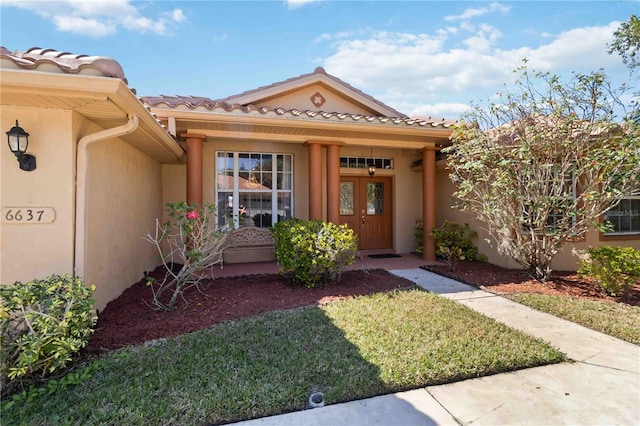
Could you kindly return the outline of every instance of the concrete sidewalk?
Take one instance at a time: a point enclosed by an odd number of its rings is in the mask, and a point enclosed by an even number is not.
[[[391,270],[390,272],[408,279],[429,291],[454,300],[512,327],[549,342],[575,361],[496,375],[338,404],[238,423],[244,426],[289,425],[457,425],[469,424],[486,425],[540,424],[621,425],[640,425],[640,347],[515,303],[503,298],[419,268]]]

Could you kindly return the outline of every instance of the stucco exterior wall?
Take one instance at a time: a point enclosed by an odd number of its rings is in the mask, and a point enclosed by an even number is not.
[[[36,222],[21,224],[7,222],[5,218],[0,223],[0,283],[5,284],[45,277],[52,274],[73,274],[74,230],[74,178],[75,146],[73,142],[72,112],[43,108],[31,108],[2,105],[0,111],[3,142],[0,151],[0,196],[2,208],[17,207],[47,207],[55,210],[55,219],[52,223],[40,224]],[[20,170],[16,158],[7,148],[5,132],[15,125],[16,118],[24,130],[30,134],[28,152],[36,157],[37,169],[30,172]]]
[[[452,196],[455,187],[449,178],[448,174],[443,165],[439,165],[438,174],[438,207],[437,212],[438,226],[446,220],[454,221],[461,224],[467,223],[478,232],[478,238],[475,242],[480,252],[488,257],[488,262],[507,268],[518,269],[522,267],[510,258],[497,253],[496,245],[483,228],[483,223],[479,221],[469,214],[450,207],[453,201]],[[606,245],[613,246],[629,246],[640,250],[640,240],[637,236],[626,239],[612,240],[602,239],[598,230],[591,230],[583,240],[566,243],[561,251],[554,257],[551,267],[555,270],[575,271],[579,267],[580,259],[580,252],[591,247]]]
[[[85,281],[96,286],[95,296],[97,309],[101,309],[125,289],[142,278],[144,271],[154,269],[161,262],[154,245],[142,239],[146,234],[154,231],[156,218],[162,220],[162,169],[159,163],[121,140],[115,139],[95,143],[88,148],[88,182],[89,192],[87,201],[88,209],[86,268]]]

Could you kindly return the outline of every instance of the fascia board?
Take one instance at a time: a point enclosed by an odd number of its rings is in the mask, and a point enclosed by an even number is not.
[[[405,125],[396,125],[350,122],[324,121],[317,119],[302,119],[296,118],[247,116],[246,114],[228,114],[212,113],[208,111],[191,111],[167,109],[155,110],[151,110],[160,117],[173,117],[177,120],[223,123],[270,126],[277,127],[289,127],[302,129],[306,128],[313,129],[327,129],[349,131],[362,131],[386,134],[408,135],[430,137],[441,139],[449,137],[452,131],[448,129],[429,128]]]

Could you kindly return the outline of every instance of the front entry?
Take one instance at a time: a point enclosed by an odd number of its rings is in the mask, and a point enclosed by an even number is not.
[[[359,250],[383,249],[392,249],[392,241],[391,182],[391,177],[356,177],[342,176],[340,182],[340,222],[347,225],[354,230],[358,238],[358,246]]]

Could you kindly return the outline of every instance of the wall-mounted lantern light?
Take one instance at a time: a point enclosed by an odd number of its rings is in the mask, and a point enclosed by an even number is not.
[[[9,148],[16,157],[19,163],[20,169],[26,171],[32,171],[36,169],[36,158],[32,155],[26,153],[28,145],[28,140],[29,134],[22,129],[18,124],[18,120],[16,120],[16,125],[6,132]]]
[[[370,177],[373,177],[375,174],[376,173],[376,169],[375,162],[373,158],[373,147],[371,147],[371,154],[369,163],[368,168],[368,173]]]

